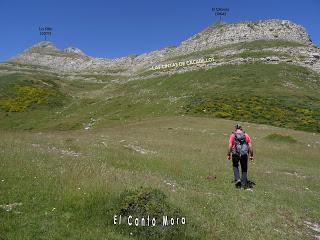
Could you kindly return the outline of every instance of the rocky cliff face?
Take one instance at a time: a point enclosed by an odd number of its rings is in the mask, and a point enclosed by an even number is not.
[[[129,56],[115,59],[95,58],[87,56],[79,49],[71,47],[63,50],[58,49],[51,42],[41,42],[33,46],[17,56],[9,60],[10,62],[43,66],[55,71],[70,73],[89,73],[104,74],[117,72],[126,75],[131,76],[140,71],[150,69],[151,66],[188,54],[205,50],[213,49],[225,46],[232,46],[236,44],[256,41],[259,40],[282,40],[296,43],[300,45],[296,50],[289,47],[282,46],[282,48],[270,49],[267,51],[290,52],[293,58],[287,59],[277,59],[273,63],[284,61],[290,63],[306,66],[316,71],[320,72],[320,64],[319,60],[320,52],[318,48],[313,44],[305,29],[301,26],[286,20],[265,20],[267,21],[248,22],[244,22],[232,24],[219,23],[211,26],[183,42],[177,47],[166,48],[137,56]],[[232,55],[237,56],[241,51],[231,48],[215,53],[219,56]],[[222,64],[247,63],[248,61],[242,58],[236,58],[231,61],[210,64],[209,67]],[[295,56],[304,57],[301,61]],[[261,59],[264,61],[271,62],[266,59]],[[249,62],[255,60],[249,59]]]
[[[214,47],[248,41],[263,40],[271,40],[278,39],[297,42],[306,45],[312,45],[312,41],[306,31],[303,27],[286,20],[265,20],[267,21],[249,22],[245,22],[234,24],[226,24],[222,23],[211,26],[182,43],[179,47],[179,50],[188,52],[193,51],[198,51]]]

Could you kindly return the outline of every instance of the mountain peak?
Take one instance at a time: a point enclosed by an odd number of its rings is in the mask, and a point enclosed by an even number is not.
[[[47,41],[43,41],[41,42],[40,42],[27,49],[25,52],[28,53],[44,53],[42,54],[58,52],[62,51],[58,49],[52,42]]]
[[[55,46],[52,42],[48,41],[42,41],[32,46],[33,47],[55,47]]]
[[[187,46],[188,50],[194,51],[197,50],[203,50],[214,47],[219,46],[243,42],[248,42],[258,40],[280,40],[291,41],[311,46],[313,45],[311,40],[304,27],[303,27],[288,20],[270,19],[271,20],[246,21],[235,23],[216,23],[208,27],[202,31],[196,34],[182,43],[183,46]]]
[[[84,52],[83,54],[83,51],[78,48],[73,47],[69,47],[63,50],[66,54],[67,53],[76,54],[84,56],[86,56]]]

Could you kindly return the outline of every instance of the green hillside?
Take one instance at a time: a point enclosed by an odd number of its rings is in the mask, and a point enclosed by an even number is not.
[[[203,70],[131,81],[124,83],[114,83],[107,75],[105,80],[100,83],[92,83],[82,80],[68,80],[52,75],[47,75],[42,72],[35,72],[26,76],[20,75],[1,76],[0,81],[4,90],[0,98],[1,116],[1,127],[5,129],[49,129],[56,130],[83,129],[91,118],[96,119],[95,127],[104,127],[119,122],[123,122],[157,116],[176,116],[180,115],[201,116],[231,119],[315,132],[320,132],[320,98],[318,94],[320,87],[320,80],[319,75],[303,67],[285,64],[263,64],[258,63],[242,65],[226,65],[207,70]],[[26,85],[25,81],[36,86],[46,86],[41,88],[41,94],[33,99],[19,95],[17,86]],[[15,110],[7,106],[13,102],[18,109],[18,113],[11,113]],[[12,91],[17,96],[13,97],[3,93]],[[47,108],[39,107],[41,102],[47,103]],[[24,83],[14,83],[20,80]],[[99,79],[104,80],[103,75]],[[10,83],[10,87],[5,85]]]

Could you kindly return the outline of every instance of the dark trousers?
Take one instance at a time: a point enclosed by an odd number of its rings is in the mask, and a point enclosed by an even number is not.
[[[239,166],[239,162],[240,162],[241,168],[241,173],[242,171],[241,177],[241,181],[242,185],[247,185],[247,179],[248,161],[248,155],[242,155],[240,156],[236,154],[232,154],[232,158],[233,166],[234,177],[236,181],[240,180]]]

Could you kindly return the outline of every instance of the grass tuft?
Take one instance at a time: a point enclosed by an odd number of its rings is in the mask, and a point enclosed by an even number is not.
[[[274,133],[272,134],[271,134],[265,137],[268,140],[276,142],[295,143],[298,141],[296,139],[291,136],[287,136],[275,133]]]

